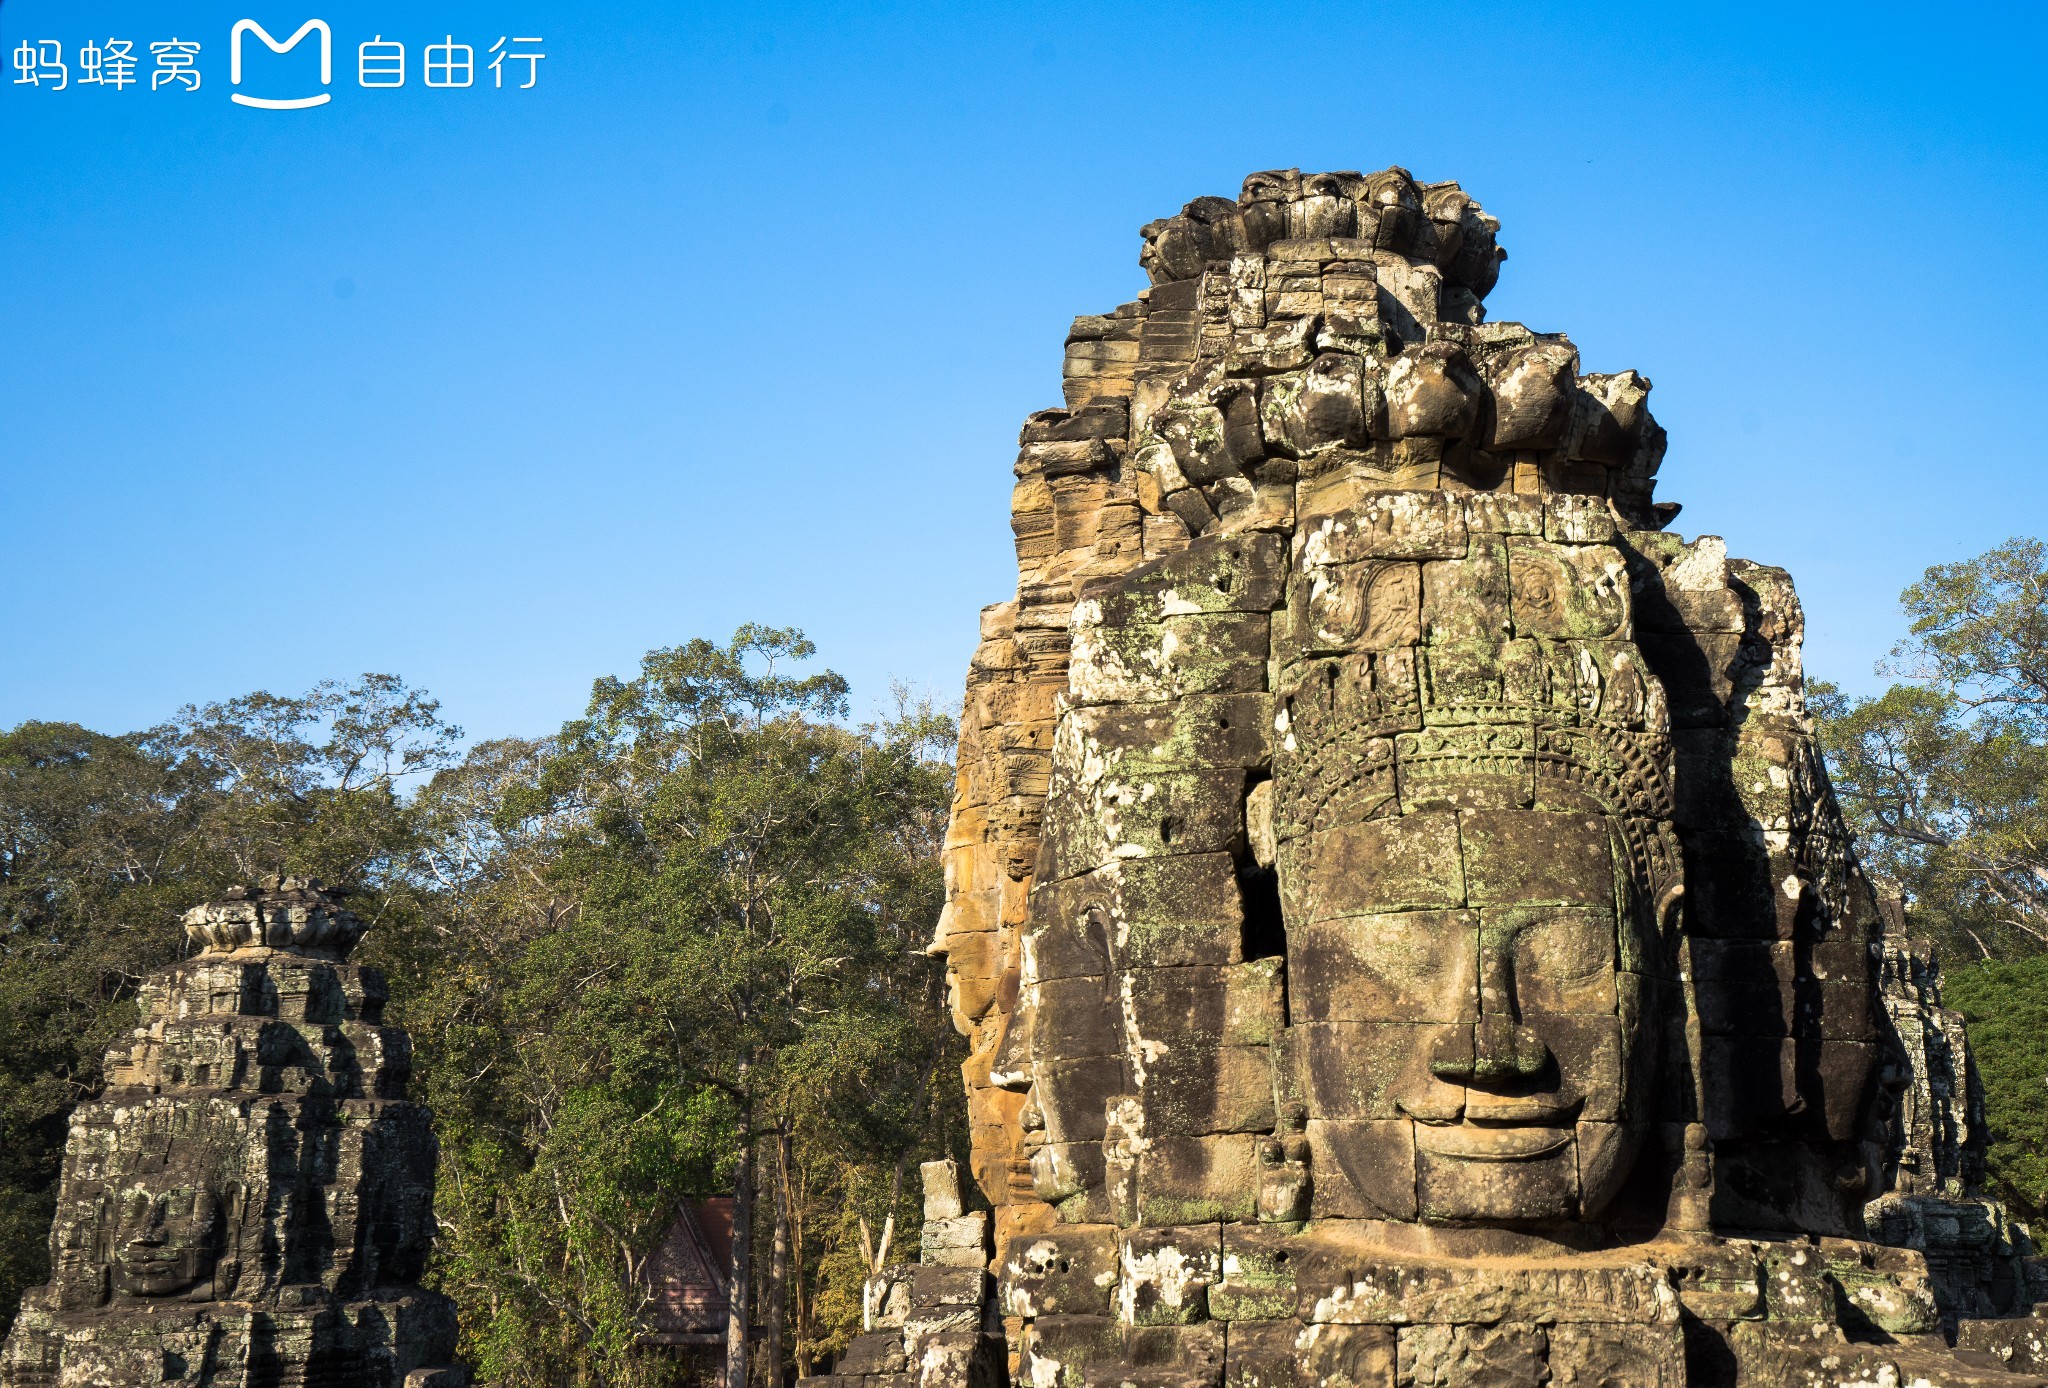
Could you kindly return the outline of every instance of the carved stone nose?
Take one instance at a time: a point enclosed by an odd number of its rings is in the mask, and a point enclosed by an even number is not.
[[[1005,1024],[990,1071],[991,1083],[998,1088],[1015,1091],[1027,1088],[1030,1082],[1030,1033],[1034,1014],[1027,999],[1016,1007]]]
[[[1471,1028],[1469,1044],[1462,1028],[1440,1037],[1432,1051],[1430,1073],[1447,1082],[1481,1086],[1519,1086],[1535,1081],[1549,1069],[1554,1059],[1545,1042],[1519,1020],[1513,947],[1510,939],[1483,940],[1477,970],[1479,1022]]]
[[[1500,1014],[1486,1014],[1472,1030],[1469,1047],[1461,1030],[1439,1040],[1431,1053],[1430,1070],[1435,1077],[1448,1082],[1483,1085],[1533,1081],[1545,1072],[1553,1059],[1546,1045],[1532,1030]]]
[[[1546,1070],[1552,1059],[1547,1046],[1535,1032],[1510,1018],[1495,1014],[1483,1017],[1474,1032],[1473,1079],[1480,1082],[1519,1081],[1535,1079]]]

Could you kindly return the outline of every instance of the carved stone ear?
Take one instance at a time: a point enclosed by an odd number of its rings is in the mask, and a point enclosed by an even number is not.
[[[1683,882],[1668,885],[1659,896],[1656,905],[1656,919],[1660,934],[1668,941],[1676,938],[1681,927],[1683,899],[1685,890]]]

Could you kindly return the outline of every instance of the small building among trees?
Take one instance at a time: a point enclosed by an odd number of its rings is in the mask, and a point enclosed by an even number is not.
[[[732,1227],[732,1199],[728,1196],[686,1202],[655,1252],[647,1261],[644,1276],[650,1297],[642,1340],[645,1346],[671,1348],[695,1369],[714,1372],[723,1361],[728,1317]]]

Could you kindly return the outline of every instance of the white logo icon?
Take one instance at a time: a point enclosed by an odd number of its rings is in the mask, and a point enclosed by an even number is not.
[[[311,32],[318,31],[320,39],[320,79],[323,86],[331,85],[332,59],[332,40],[330,28],[324,20],[310,19],[281,44],[256,22],[245,18],[236,23],[231,32],[231,85],[240,86],[242,79],[242,40],[246,33],[253,33],[274,53],[283,54],[292,49]],[[252,97],[236,92],[230,98],[237,104],[271,110],[303,109],[328,103],[332,93],[323,92],[313,96],[293,99],[273,99]]]

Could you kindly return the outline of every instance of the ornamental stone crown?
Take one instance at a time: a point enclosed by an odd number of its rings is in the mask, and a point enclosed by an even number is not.
[[[187,935],[206,954],[224,954],[247,949],[270,948],[334,959],[344,958],[366,932],[367,924],[340,903],[345,891],[325,887],[315,879],[292,876],[270,876],[254,887],[231,886],[221,899],[191,908],[182,918]]]
[[[1454,182],[1418,184],[1404,168],[1392,167],[1369,176],[1349,171],[1305,175],[1295,168],[1249,174],[1236,201],[1211,196],[1194,199],[1178,215],[1149,223],[1140,231],[1146,242],[1139,261],[1156,284],[1198,278],[1210,262],[1245,252],[1265,253],[1277,243],[1327,241],[1346,259],[1366,260],[1376,251],[1415,258],[1436,266],[1449,284],[1482,300],[1496,282],[1506,252],[1495,241],[1500,224]]]

